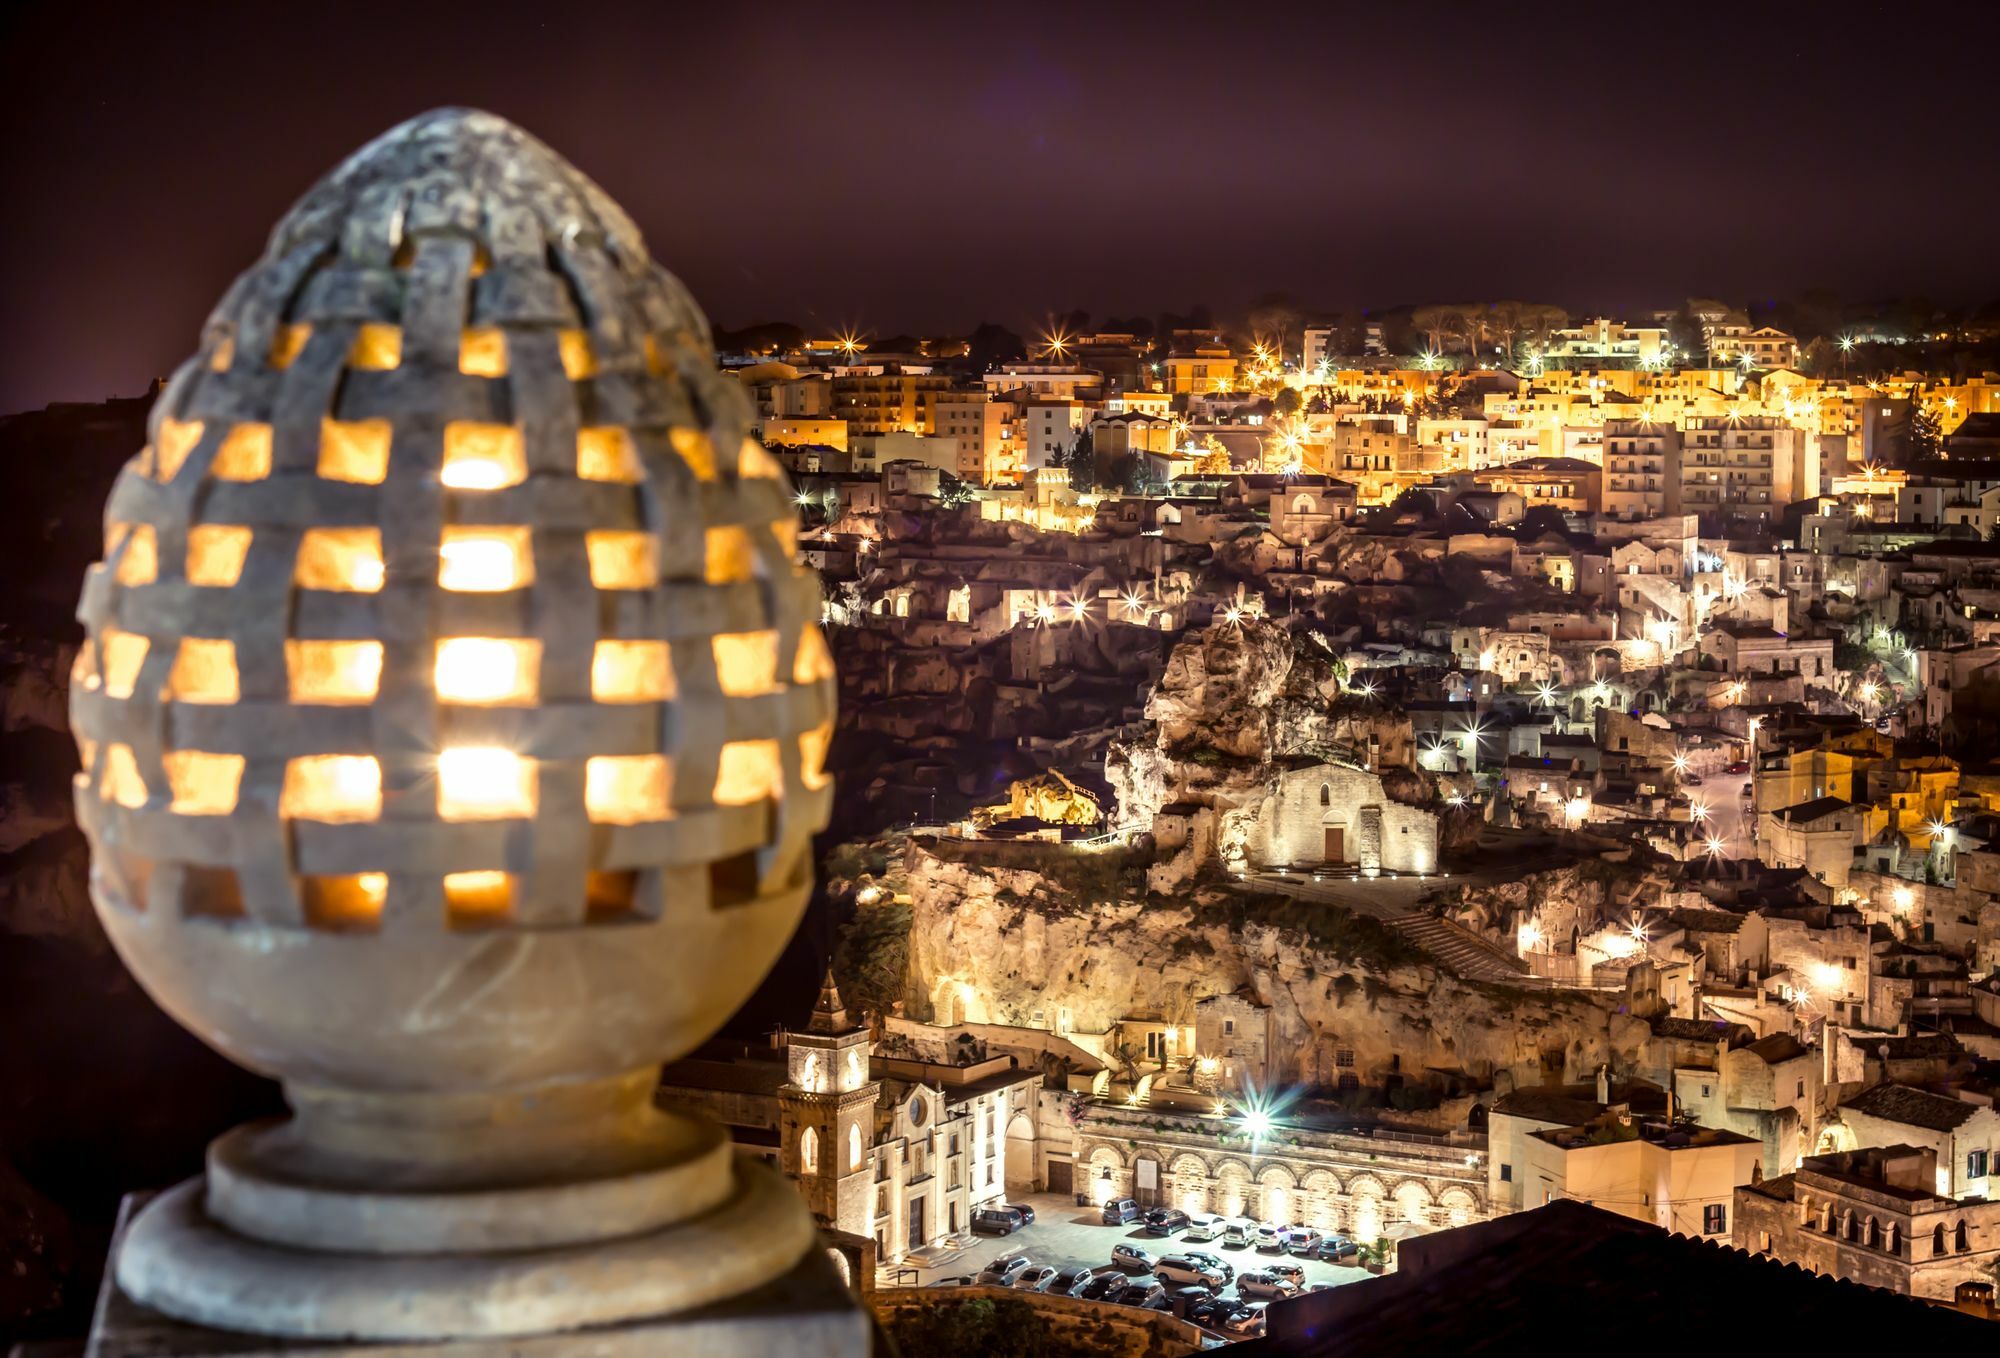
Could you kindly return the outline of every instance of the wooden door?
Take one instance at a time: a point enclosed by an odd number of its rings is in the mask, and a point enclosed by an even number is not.
[[[1339,863],[1344,861],[1344,827],[1329,826],[1324,829],[1325,841],[1324,860],[1330,863]]]

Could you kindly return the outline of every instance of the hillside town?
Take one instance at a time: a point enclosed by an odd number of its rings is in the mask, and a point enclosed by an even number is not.
[[[1191,1242],[1274,1228],[1331,1283],[1393,1270],[1407,1242],[1566,1200],[1823,1274],[1990,1317],[2000,1243],[2000,825],[2000,373],[1935,361],[1935,346],[1855,332],[1802,337],[1703,302],[1631,322],[1517,304],[1417,310],[1397,351],[1381,325],[1298,325],[1285,332],[1055,328],[1008,357],[969,342],[746,334],[723,363],[754,399],[765,444],[790,472],[840,677],[839,798],[822,868],[841,938],[808,1030],[709,1048],[667,1069],[662,1097],[697,1102],[801,1184],[823,1225],[870,1243],[883,1281],[977,1283],[974,1234],[1020,1210],[1194,1224]],[[1040,1266],[1094,1263],[1054,1240],[1016,1253]]]

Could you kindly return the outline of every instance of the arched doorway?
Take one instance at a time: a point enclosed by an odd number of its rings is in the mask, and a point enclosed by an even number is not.
[[[1006,1188],[1013,1189],[1032,1190],[1042,1187],[1036,1165],[1036,1137],[1033,1123],[1026,1113],[1016,1111],[1006,1126],[1004,1176]]]

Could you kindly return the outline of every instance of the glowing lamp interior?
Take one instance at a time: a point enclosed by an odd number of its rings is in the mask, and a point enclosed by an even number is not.
[[[670,815],[671,768],[666,755],[594,756],[586,761],[585,803],[590,819],[598,823],[631,824],[665,819]]]
[[[279,326],[274,334],[268,356],[269,366],[281,370],[288,368],[302,352],[311,333],[311,326],[302,324]]]
[[[439,816],[447,822],[532,816],[536,806],[535,764],[511,751],[489,747],[448,749],[438,756]]]
[[[378,820],[382,804],[380,766],[372,756],[318,755],[288,760],[280,797],[280,813],[283,817],[336,823]]]
[[[629,433],[624,428],[613,426],[594,426],[580,429],[577,438],[577,473],[583,479],[630,484],[640,482],[642,474],[640,463]]]
[[[230,640],[185,638],[180,643],[170,674],[168,686],[170,695],[178,701],[200,704],[233,704],[239,699],[239,685],[234,646]]]
[[[377,640],[342,641],[290,640],[285,643],[290,695],[293,702],[312,704],[352,704],[372,701],[378,692],[383,661],[383,644]]]
[[[793,666],[793,682],[802,685],[810,685],[834,676],[833,660],[824,638],[817,627],[807,627],[802,631]]]
[[[525,587],[533,578],[529,528],[523,527],[482,528],[445,527],[440,548],[439,583],[444,589],[461,592],[499,592]]]
[[[379,529],[354,527],[350,528],[314,528],[306,530],[301,538],[295,570],[295,583],[302,588],[367,593],[379,591],[383,583],[385,572]]]
[[[133,633],[107,630],[101,634],[103,683],[107,694],[114,698],[129,698],[133,693],[139,672],[149,648],[149,639]]]
[[[269,476],[272,464],[272,432],[269,423],[249,422],[234,425],[224,438],[210,467],[211,475],[219,480],[245,482],[261,480]]]
[[[399,327],[377,323],[365,323],[359,327],[350,349],[348,360],[349,366],[357,369],[381,371],[396,369],[400,364],[402,335]]]
[[[470,871],[450,874],[443,879],[443,885],[448,923],[453,927],[476,927],[504,922],[512,916],[515,890],[512,875],[499,871]]]
[[[705,536],[705,579],[708,584],[730,584],[754,579],[755,553],[747,531],[738,525],[708,529]]]
[[[157,549],[154,529],[150,525],[140,524],[123,529],[113,549],[122,544],[123,549],[118,558],[115,577],[121,585],[134,586],[152,583],[157,577]]]
[[[537,640],[478,638],[452,638],[438,642],[435,670],[435,688],[439,700],[472,704],[532,703],[537,697],[541,642]]]
[[[712,441],[706,434],[694,429],[676,427],[670,431],[670,440],[675,450],[687,464],[699,480],[710,481],[717,479],[717,460]]]
[[[522,431],[514,426],[460,421],[446,424],[440,480],[447,487],[464,490],[490,490],[520,484],[527,475]]]
[[[776,740],[752,740],[726,743],[721,749],[713,800],[719,805],[746,805],[779,796],[782,786],[782,764]]]
[[[386,478],[392,430],[388,420],[339,421],[325,418],[322,422],[316,472],[324,479],[361,484],[379,484]]]
[[[336,930],[371,930],[378,927],[386,900],[388,881],[385,872],[369,872],[343,876],[305,876],[299,882],[306,921],[311,927]]]
[[[712,641],[719,686],[724,694],[734,697],[751,697],[773,692],[777,689],[778,655],[778,635],[774,630],[761,632],[718,634]]]
[[[496,327],[467,328],[461,335],[459,358],[459,368],[462,373],[475,376],[496,377],[506,376],[508,359],[504,332]]]
[[[612,641],[597,641],[593,653],[591,677],[593,699],[600,702],[639,702],[672,700],[676,691],[668,644],[663,641]]]
[[[560,359],[566,375],[572,380],[580,380],[595,376],[598,370],[597,362],[586,332],[578,330],[563,330],[558,333],[558,347]]]
[[[186,570],[189,584],[211,587],[229,587],[238,583],[252,538],[252,529],[243,526],[199,525],[189,529]]]
[[[154,478],[163,483],[171,481],[199,440],[204,426],[202,421],[181,421],[166,419],[161,422],[155,449]]]
[[[651,534],[641,532],[608,531],[586,533],[586,547],[593,584],[600,589],[632,589],[652,587],[658,580],[655,540]]]
[[[244,756],[190,751],[175,751],[164,755],[163,762],[170,790],[172,812],[185,815],[224,815],[234,810],[245,762]]]
[[[110,802],[129,808],[143,807],[147,797],[147,790],[139,773],[135,757],[129,745],[115,742],[106,748],[99,793]]]
[[[831,780],[825,773],[825,763],[833,737],[833,725],[831,721],[800,736],[801,762],[801,781],[810,791],[826,787]]]

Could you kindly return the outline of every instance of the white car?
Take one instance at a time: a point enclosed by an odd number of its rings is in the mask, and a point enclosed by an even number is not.
[[[1204,1213],[1195,1213],[1190,1215],[1190,1223],[1182,1235],[1183,1243],[1195,1243],[1210,1242],[1220,1239],[1224,1234],[1227,1224],[1225,1219],[1216,1215]]]
[[[1110,1255],[1111,1263],[1128,1273],[1141,1274],[1152,1273],[1156,1258],[1148,1251],[1138,1246],[1125,1243],[1113,1245]]]
[[[990,1285],[1004,1287],[1011,1286],[1021,1273],[1032,1266],[1031,1261],[1026,1255],[1017,1254],[1002,1257],[993,1261],[978,1275],[977,1282],[981,1285]]]
[[[1252,1244],[1256,1237],[1258,1226],[1255,1221],[1247,1218],[1231,1218],[1225,1224],[1223,1239],[1225,1245],[1231,1247],[1246,1247]]]
[[[1042,1265],[1029,1267],[1017,1274],[1010,1286],[1014,1289],[1026,1291],[1042,1291],[1057,1275],[1058,1271],[1054,1266]]]
[[[1282,1252],[1285,1245],[1287,1228],[1281,1224],[1259,1224],[1255,1229],[1254,1246],[1259,1252]]]
[[[1254,1299],[1285,1299],[1297,1295],[1299,1287],[1288,1279],[1266,1272],[1255,1271],[1242,1274],[1236,1280],[1237,1294],[1246,1301]]]

